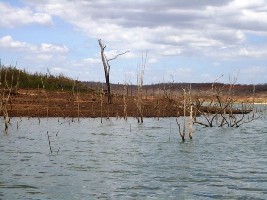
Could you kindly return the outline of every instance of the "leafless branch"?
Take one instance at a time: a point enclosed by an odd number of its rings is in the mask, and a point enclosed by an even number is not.
[[[116,58],[129,52],[131,52],[129,50],[122,53],[118,54],[113,58],[109,59],[107,59],[107,63],[108,62],[112,60],[115,60]]]
[[[212,92],[214,88],[214,85],[218,79],[219,80],[222,76],[223,78],[223,75],[220,75],[220,76],[216,78],[212,85]]]

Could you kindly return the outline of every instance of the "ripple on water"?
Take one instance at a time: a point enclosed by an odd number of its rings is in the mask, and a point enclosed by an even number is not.
[[[16,126],[10,126],[10,134],[6,136],[0,134],[0,199],[7,199],[65,199],[182,199],[267,199],[266,185],[267,181],[267,145],[266,122],[253,121],[251,125],[246,124],[238,129],[228,128],[224,129],[195,127],[192,142],[186,138],[186,142],[182,143],[178,132],[175,118],[167,118],[159,120],[151,119],[146,119],[144,124],[138,125],[135,119],[129,118],[127,122],[120,120],[111,119],[102,123],[97,119],[84,119],[79,122],[70,122],[66,119],[50,119],[43,121],[39,124],[37,119],[26,119],[22,118],[18,131]],[[52,149],[60,149],[59,153],[51,156],[46,132],[49,131]],[[28,127],[34,127],[39,132],[29,133]]]

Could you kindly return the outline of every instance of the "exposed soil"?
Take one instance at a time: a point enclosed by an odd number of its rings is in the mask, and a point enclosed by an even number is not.
[[[93,117],[91,118],[100,117],[136,117],[140,116],[136,104],[136,97],[131,95],[125,96],[125,102],[122,95],[114,95],[112,99],[112,104],[107,104],[107,97],[103,95],[101,99],[101,94],[94,92],[85,92],[77,93],[57,91],[36,90],[19,90],[17,94],[12,94],[8,103],[8,113],[10,117],[21,117],[25,116],[30,117]],[[164,97],[164,95],[152,96],[144,95],[142,99],[143,111],[143,117],[176,117],[183,114],[183,97],[172,99]],[[252,100],[252,96],[240,96],[236,98],[240,102],[247,102]],[[266,102],[266,94],[256,95],[255,102]]]
[[[124,99],[122,95],[115,95],[112,99],[112,104],[107,104],[107,97],[103,95],[101,104],[101,95],[96,93],[76,93],[56,91],[49,91],[41,90],[43,91],[33,90],[29,91],[25,90],[19,90],[17,95],[12,95],[8,104],[8,114],[12,117],[20,117],[24,116],[31,117],[93,117],[91,118],[100,117],[124,117],[125,115],[124,111],[125,107]],[[176,101],[170,101],[163,98],[154,98],[146,96],[142,98],[143,112],[143,117],[173,117],[182,112]],[[126,115],[129,117],[134,117],[139,116],[135,96],[125,96],[126,105]]]

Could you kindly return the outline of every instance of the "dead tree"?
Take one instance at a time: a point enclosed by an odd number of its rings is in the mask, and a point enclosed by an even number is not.
[[[147,52],[145,55],[145,58],[142,54],[141,64],[138,65],[137,74],[137,96],[136,103],[138,115],[137,114],[137,119],[138,123],[143,123],[143,100],[142,102],[143,96],[143,85],[144,71],[146,66],[147,56]]]
[[[189,123],[189,138],[192,139],[193,137],[193,107],[191,93],[191,85],[190,83],[190,87],[186,89],[187,88],[182,88],[183,90],[183,125],[182,130],[180,125],[177,118],[176,120],[179,130],[179,132],[183,142],[185,141],[185,137],[187,126],[186,124],[187,112],[191,113],[190,114]],[[179,116],[179,113],[178,114]]]
[[[13,69],[12,73],[10,83],[7,82],[9,82],[7,76],[8,72],[8,68],[4,69],[0,61],[0,113],[3,117],[4,119],[5,127],[4,131],[6,135],[8,132],[8,126],[10,122],[10,119],[8,111],[9,111],[8,107],[8,103],[11,102],[11,96],[13,89],[14,71]],[[2,73],[5,69],[4,80],[1,80],[2,76]],[[18,86],[18,83],[17,84]],[[12,108],[12,105],[11,106]]]
[[[228,85],[222,84],[224,85],[216,84],[219,86],[216,86],[215,81],[212,85],[211,90],[206,97],[202,96],[203,97],[196,97],[195,101],[194,108],[197,112],[198,116],[194,116],[194,123],[207,127],[211,127],[215,126],[222,127],[226,126],[229,127],[238,127],[244,123],[248,123],[258,118],[254,116],[250,119],[245,119],[245,115],[251,112],[253,109],[247,107],[243,102],[239,103],[239,107],[237,107],[235,96],[234,88],[237,78],[233,78],[235,79]],[[202,116],[204,120],[199,121],[197,117]],[[206,105],[202,105],[205,103],[206,101]]]
[[[128,84],[126,80],[126,76],[125,75],[125,80],[123,90],[123,96],[124,110],[124,118],[127,122],[127,105],[128,91]]]
[[[108,104],[111,104],[112,102],[111,90],[110,85],[110,68],[109,61],[114,60],[119,56],[125,54],[129,52],[130,51],[126,51],[122,53],[116,55],[114,58],[108,59],[107,58],[104,51],[105,51],[106,45],[103,45],[100,38],[99,40],[98,38],[98,42],[101,49],[101,56],[102,62],[104,69],[105,74],[105,78],[107,89],[108,100]]]

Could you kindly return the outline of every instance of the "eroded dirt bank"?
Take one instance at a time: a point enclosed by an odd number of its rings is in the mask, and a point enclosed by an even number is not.
[[[134,96],[113,95],[112,104],[107,104],[107,97],[102,94],[94,92],[85,92],[77,93],[58,91],[34,90],[19,90],[17,94],[11,95],[7,105],[9,117],[21,117],[25,116],[30,117],[99,117],[122,117],[126,116],[131,117],[135,117],[140,115],[137,108],[137,98]],[[175,117],[183,115],[183,95],[177,95],[173,98],[167,98],[163,95],[155,96],[151,96],[143,95],[142,101],[143,117]],[[266,95],[258,95],[253,98],[250,96],[241,96],[235,97],[237,102],[250,102],[253,100],[257,103],[266,103]]]

